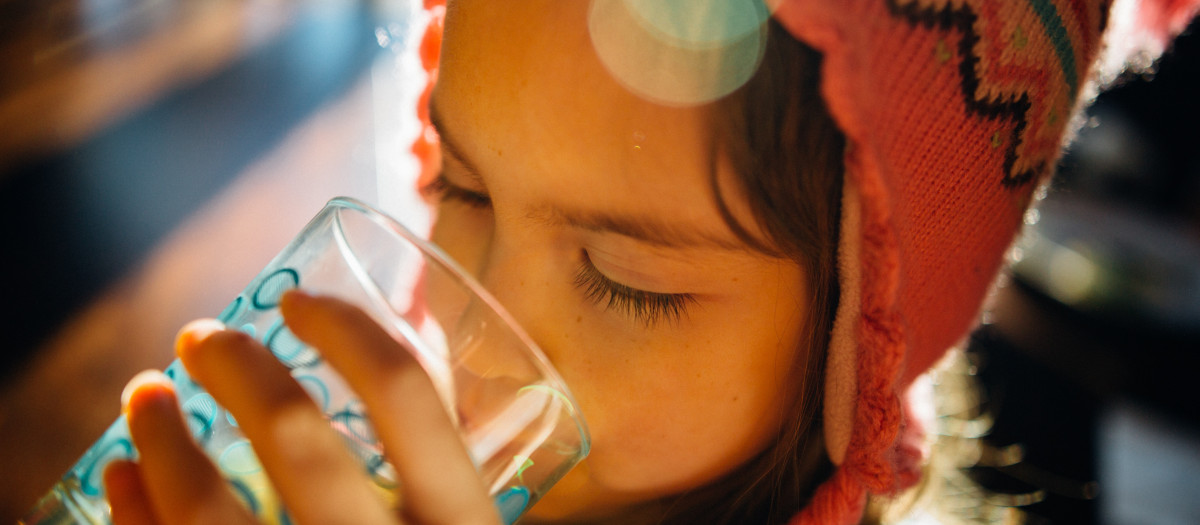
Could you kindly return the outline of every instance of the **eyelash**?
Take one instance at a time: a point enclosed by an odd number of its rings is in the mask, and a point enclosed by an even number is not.
[[[460,202],[472,208],[481,209],[489,209],[493,203],[488,195],[463,188],[452,184],[443,174],[439,173],[436,178],[421,190],[423,194],[436,196],[439,200],[448,200]]]
[[[649,327],[664,321],[674,324],[686,316],[689,305],[697,301],[691,294],[668,294],[644,291],[613,281],[598,270],[584,251],[584,260],[576,274],[573,284],[583,291],[587,299],[607,310],[615,310]],[[440,173],[432,182],[422,189],[422,193],[444,200],[456,201],[476,209],[490,209],[492,204],[490,196],[454,185]]]
[[[615,310],[641,323],[649,328],[662,321],[666,321],[673,324],[687,316],[689,306],[697,301],[692,294],[669,294],[644,291],[611,280],[599,271],[584,251],[584,260],[576,274],[574,284],[581,289],[589,300],[607,310]]]

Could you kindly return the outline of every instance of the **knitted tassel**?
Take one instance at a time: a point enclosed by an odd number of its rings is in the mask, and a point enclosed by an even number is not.
[[[854,480],[845,468],[839,468],[832,478],[819,487],[808,506],[790,521],[788,525],[851,525],[860,521],[866,502],[866,491]]]

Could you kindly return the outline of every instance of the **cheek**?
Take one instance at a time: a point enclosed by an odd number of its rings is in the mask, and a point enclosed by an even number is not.
[[[778,406],[789,390],[780,375],[780,361],[791,360],[791,351],[773,344],[755,348],[759,341],[739,340],[731,334],[692,332],[687,341],[668,341],[653,345],[641,344],[635,353],[613,360],[592,359],[592,371],[574,388],[593,432],[593,451],[588,460],[593,481],[610,490],[642,493],[651,498],[700,485],[725,473],[757,454],[776,433],[780,423]]]

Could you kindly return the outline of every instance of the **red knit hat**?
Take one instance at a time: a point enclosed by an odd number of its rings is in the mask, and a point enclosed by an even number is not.
[[[838,469],[792,522],[849,524],[860,520],[867,494],[894,494],[918,481],[923,430],[905,405],[908,388],[971,329],[1038,186],[1052,170],[1095,72],[1109,18],[1110,0],[774,0],[774,15],[795,37],[824,54],[821,91],[832,116],[847,139],[845,188],[838,265],[841,295],[827,365],[824,419],[827,451]],[[431,79],[417,109],[424,128],[412,149],[422,163],[421,182],[435,176],[437,137],[429,124],[427,102],[436,76],[443,10],[441,0],[425,0],[432,19],[419,51]],[[1179,32],[1200,5],[1200,0],[1146,0],[1139,24],[1115,19],[1111,25],[1146,29],[1138,47],[1159,53],[1171,35]]]
[[[842,294],[827,362],[824,420],[827,450],[838,469],[792,523],[853,523],[859,521],[867,494],[893,494],[914,484],[919,477],[921,425],[909,415],[903,393],[972,328],[1037,187],[1054,168],[1072,120],[1086,100],[1110,17],[1108,0],[1033,0],[1026,2],[972,0],[784,0],[773,14],[795,37],[824,53],[821,91],[833,118],[847,138],[845,195],[839,253],[839,278]],[[1159,53],[1171,35],[1181,30],[1200,2],[1167,0],[1142,5],[1141,24],[1123,25],[1122,39],[1137,38],[1130,30],[1140,27]]]

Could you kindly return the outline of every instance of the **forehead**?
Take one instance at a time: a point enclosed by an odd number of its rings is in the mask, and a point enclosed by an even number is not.
[[[718,219],[709,178],[719,164],[715,165],[707,107],[682,108],[662,106],[636,97],[613,80],[593,52],[587,30],[587,2],[572,1],[528,2],[495,2],[470,0],[453,3],[448,13],[437,99],[448,127],[461,136],[486,177],[506,168],[523,170],[522,176],[539,175],[541,184],[568,183],[592,199],[610,200],[617,206],[637,195],[652,195],[667,213],[696,213],[695,221]]]

